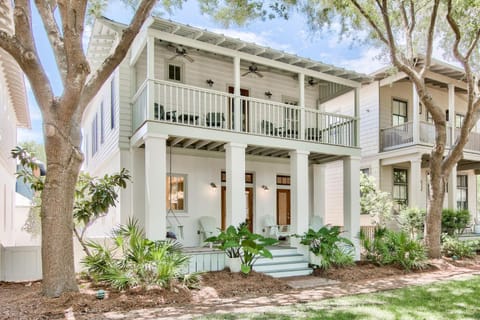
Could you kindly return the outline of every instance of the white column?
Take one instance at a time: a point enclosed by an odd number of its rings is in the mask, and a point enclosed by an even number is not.
[[[309,152],[300,150],[290,151],[290,162],[291,184],[291,228],[292,233],[301,234],[308,231],[309,219],[309,201],[308,197],[309,193],[308,190],[309,186],[308,177],[308,158]]]
[[[305,121],[306,121],[305,110],[305,76],[302,72],[298,74],[299,82],[299,94],[300,100],[299,98],[300,115],[299,128],[296,129],[299,130],[299,138],[303,140],[304,138],[305,140],[305,130],[306,126]]]
[[[147,135],[144,137],[145,145],[145,233],[147,238],[151,240],[162,240],[166,238],[166,149],[166,144],[167,136],[159,135]]]
[[[155,38],[152,36],[148,36],[147,39],[147,78],[148,82],[147,89],[147,109],[146,119],[154,119],[154,114],[155,92],[155,87],[153,79],[155,79],[155,71],[154,73],[155,67]]]
[[[226,226],[230,225],[237,226],[245,221],[247,217],[246,212],[245,187],[245,153],[246,145],[235,143],[229,143],[225,145],[226,155]]]
[[[410,207],[420,207],[421,203],[421,198],[423,194],[422,191],[422,185],[421,162],[421,157],[416,157],[410,161],[410,171],[408,175],[408,202]]]
[[[412,105],[413,103],[413,119],[412,117],[413,123],[413,143],[417,145],[420,141],[420,127],[419,106],[419,99],[415,84],[412,83],[412,92],[413,100]]]
[[[452,169],[450,174],[448,178],[448,192],[447,194],[448,204],[447,204],[449,209],[457,209],[457,200],[456,196],[457,184],[457,166],[454,166]]]
[[[360,157],[347,157],[343,159],[343,176],[344,180],[343,184],[344,192],[343,196],[344,206],[344,228],[346,236],[355,244],[355,256],[356,260],[360,260],[360,247],[358,237],[360,230]]]
[[[354,146],[359,146],[360,144],[360,88],[355,88],[354,91],[354,115],[355,119],[354,134]]]
[[[325,176],[326,164],[315,164],[311,167],[313,167],[313,215],[321,217],[324,224],[325,224],[326,200],[326,193]]]
[[[456,139],[455,138],[455,86],[452,84],[448,84],[448,102],[449,118],[449,122],[448,122],[450,126],[449,131],[447,128],[447,141],[448,139],[449,134],[451,138],[450,142],[452,146],[453,145]]]
[[[237,55],[235,58],[234,56],[234,113],[234,130],[237,131],[241,131],[241,114],[242,116],[241,107],[241,102],[240,97],[241,93],[240,88],[241,84],[240,83],[240,78],[241,74],[240,69],[240,59]]]

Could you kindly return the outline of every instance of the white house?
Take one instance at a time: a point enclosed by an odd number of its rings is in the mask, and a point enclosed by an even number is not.
[[[363,75],[302,57],[167,20],[150,18],[137,37],[126,58],[88,107],[82,121],[86,157],[85,170],[96,176],[126,167],[133,175],[133,184],[121,193],[119,206],[91,230],[92,237],[105,235],[115,223],[125,222],[132,215],[145,227],[148,238],[164,239],[168,230],[175,232],[179,241],[188,247],[202,246],[203,242],[198,219],[205,216],[213,217],[219,229],[246,221],[252,232],[265,233],[268,219],[280,225],[290,225],[290,233],[306,232],[312,215],[323,215],[326,185],[323,164],[341,160],[343,169],[343,186],[343,211],[338,213],[338,220],[352,238],[359,230],[359,173],[360,165],[359,130],[359,95],[361,83],[370,79]],[[94,67],[110,52],[124,26],[106,19],[98,19],[94,25],[87,56]],[[340,113],[326,113],[321,110],[322,104],[347,92],[351,92],[351,108]]]
[[[360,92],[360,145],[362,149],[361,170],[375,177],[381,190],[390,192],[396,204],[426,208],[429,176],[429,157],[435,136],[433,121],[425,108],[419,101],[414,85],[403,72],[392,74],[385,68],[372,74],[374,81],[363,86]],[[440,102],[447,116],[449,124],[447,139],[448,146],[454,143],[466,111],[466,85],[463,80],[464,74],[460,68],[435,60],[427,75],[427,84],[435,100]],[[462,208],[467,209],[472,213],[472,218],[477,216],[477,181],[476,174],[480,168],[480,125],[476,126],[470,136],[461,160],[453,171],[448,181],[447,191],[444,207],[453,209]],[[347,94],[333,100],[326,106],[327,110],[334,111],[340,106],[347,106],[353,94]],[[327,212],[333,216],[326,218],[331,222],[342,206],[331,205],[327,207]],[[341,194],[340,190],[329,189],[327,197],[337,199]],[[328,170],[327,182],[341,173],[334,170]],[[370,218],[361,216],[362,225],[370,224]],[[419,69],[424,62],[419,58]]]
[[[13,251],[9,249],[18,244],[19,235],[14,231],[20,230],[22,222],[16,213],[16,200],[15,183],[16,161],[11,157],[10,152],[17,144],[17,128],[30,128],[30,120],[23,76],[23,72],[12,57],[0,48],[0,164],[0,280],[8,279],[14,269],[28,271],[24,274],[27,278],[33,275],[21,265],[17,267],[11,262],[15,259]],[[10,4],[7,0],[0,8],[0,30],[12,33],[12,14]],[[16,252],[17,257],[21,256],[26,252],[30,253],[32,248],[28,247]],[[40,252],[34,249],[35,254]]]

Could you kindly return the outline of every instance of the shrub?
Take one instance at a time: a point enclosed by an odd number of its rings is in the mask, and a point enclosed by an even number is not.
[[[462,232],[468,225],[470,221],[470,212],[467,210],[463,210],[443,209],[442,214],[442,232],[451,235],[457,234]]]
[[[181,283],[188,287],[195,287],[199,280],[197,275],[184,275],[182,271],[188,263],[189,259],[181,250],[180,244],[171,240],[163,241],[152,241],[144,237],[143,231],[134,220],[129,220],[127,224],[120,226],[112,232],[113,247],[109,247],[93,242],[86,243],[91,249],[91,255],[84,258],[81,262],[87,267],[87,275],[96,282],[100,282],[113,288],[119,290],[140,286],[145,287],[156,285],[165,288],[169,288],[176,282]]]
[[[402,230],[409,234],[412,239],[418,238],[423,233],[425,221],[426,213],[425,209],[421,209],[414,207],[412,208],[406,208],[400,211],[399,216],[398,214],[397,220]]]
[[[340,236],[341,232],[340,227],[336,226],[330,227],[324,226],[317,231],[310,229],[301,236],[296,236],[300,238],[300,243],[309,246],[309,251],[316,255],[321,257],[319,267],[326,270],[332,266],[343,266],[352,265],[354,261],[354,248],[353,244],[349,239]]]
[[[445,256],[459,259],[466,258],[473,258],[476,254],[476,249],[479,244],[475,241],[462,241],[455,237],[450,236],[446,234],[442,234],[442,251]]]
[[[373,239],[369,239],[361,230],[360,235],[360,241],[365,250],[365,254],[364,255],[367,260],[380,265],[387,265],[392,264],[397,265],[408,271],[414,269],[423,269],[426,265],[427,258],[425,248],[422,243],[417,240],[411,238],[403,231],[397,232],[389,230],[385,228],[377,228]]]
[[[369,214],[372,218],[374,223],[378,224],[383,225],[391,219],[391,214],[393,206],[393,202],[389,193],[380,191],[377,187],[373,176],[365,175],[364,173],[360,173],[360,192],[361,196],[360,200],[361,212],[363,214]]]

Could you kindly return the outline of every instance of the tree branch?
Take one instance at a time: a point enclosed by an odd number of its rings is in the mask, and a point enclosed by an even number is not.
[[[140,30],[140,29],[147,18],[156,2],[155,0],[142,0],[129,26],[125,29],[123,31],[121,38],[116,47],[113,53],[106,58],[99,69],[94,73],[85,86],[80,103],[81,111],[83,112],[89,102],[114,70],[121,62],[125,57],[131,44]]]
[[[373,19],[356,0],[351,0],[351,2],[368,22],[374,30],[381,41],[385,43],[387,45],[389,45],[389,43],[380,29],[380,28],[375,22]]]
[[[435,28],[436,24],[436,20],[438,15],[439,0],[435,0],[430,20],[430,22],[427,34],[427,45],[425,57],[425,62],[420,73],[422,77],[425,73],[430,67],[431,63],[431,59],[433,48],[433,41]]]

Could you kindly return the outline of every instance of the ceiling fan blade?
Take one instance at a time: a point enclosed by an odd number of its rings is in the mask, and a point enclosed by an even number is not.
[[[260,72],[256,71],[257,72],[253,72],[259,77],[262,78],[264,77]]]
[[[243,77],[249,74],[250,73],[252,72],[250,71],[245,72],[243,75],[242,73],[242,77]]]
[[[182,56],[187,60],[192,63],[194,62],[194,59],[191,57],[185,54]]]
[[[173,60],[177,58],[177,57],[181,55],[177,54],[169,58],[169,60]]]

